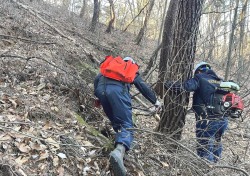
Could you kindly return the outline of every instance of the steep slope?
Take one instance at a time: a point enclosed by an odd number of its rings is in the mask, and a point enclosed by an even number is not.
[[[143,69],[155,46],[155,42],[144,40],[141,46],[134,45],[134,35],[116,30],[111,34],[105,34],[105,25],[99,25],[98,30],[94,33],[88,30],[89,22],[84,20],[62,8],[52,6],[41,1],[35,1],[23,0],[22,3],[13,1],[0,0],[0,138],[0,175],[111,175],[108,159],[108,155],[112,147],[113,132],[102,110],[93,106],[93,78],[98,72],[99,62],[108,54],[134,57]],[[194,124],[193,113],[188,116],[182,140],[179,142],[173,141],[167,136],[154,132],[157,122],[153,116],[149,114],[147,109],[134,101],[134,109],[135,125],[139,129],[135,129],[135,146],[127,155],[125,163],[130,175],[202,175],[210,171],[218,175],[231,173],[214,169],[198,158],[193,151],[195,147]],[[237,160],[237,154],[232,158],[224,157],[223,164],[233,162],[248,170],[249,152],[246,148],[245,152],[246,160]],[[177,152],[169,149],[173,144],[177,144],[182,149]],[[227,150],[230,154],[230,143],[226,143]],[[241,145],[246,145],[247,141],[239,141]],[[229,140],[234,141],[233,137],[228,135]],[[244,153],[243,149],[237,153]]]

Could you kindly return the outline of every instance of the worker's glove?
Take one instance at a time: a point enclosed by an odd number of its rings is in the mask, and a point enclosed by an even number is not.
[[[162,103],[161,102],[157,100],[155,104],[154,103],[155,108],[155,112],[158,113],[162,110]]]
[[[100,100],[99,99],[95,99],[94,101],[94,105],[96,108],[100,108],[101,106]]]

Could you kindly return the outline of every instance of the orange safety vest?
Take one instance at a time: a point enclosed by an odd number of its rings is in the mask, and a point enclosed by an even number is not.
[[[104,61],[101,63],[100,67],[100,71],[102,75],[109,78],[127,83],[132,83],[134,80],[139,67],[137,64],[133,63],[130,61],[124,61],[120,56],[116,57],[110,56],[106,56]]]

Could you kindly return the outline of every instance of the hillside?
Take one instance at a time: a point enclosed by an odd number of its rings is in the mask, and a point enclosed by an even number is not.
[[[70,14],[67,10],[54,7],[42,2],[25,0],[21,3],[13,1],[0,0],[0,108],[0,175],[62,175],[111,175],[108,159],[108,155],[112,148],[113,133],[111,127],[102,110],[94,107],[93,80],[98,71],[99,62],[107,55],[113,55],[130,56],[136,58],[142,70],[156,47],[155,41],[144,40],[140,46],[133,43],[134,35],[116,30],[109,34],[105,33],[105,26],[99,25],[98,31],[94,33],[88,30],[89,21],[85,21],[74,14]],[[199,159],[195,154],[194,114],[189,113],[185,127],[182,140],[177,142],[164,135],[154,132],[157,122],[154,117],[145,115],[145,107],[141,106],[139,102],[132,102],[141,108],[134,109],[134,115],[136,122],[135,147],[126,155],[125,164],[128,170],[128,175],[148,175],[152,176],[165,175],[201,175],[205,174],[212,175],[240,175],[246,171],[250,173],[249,128],[249,123],[240,123],[232,120],[229,132],[225,139],[225,155],[217,168]],[[181,152],[168,151],[169,147],[174,144],[180,146]]]

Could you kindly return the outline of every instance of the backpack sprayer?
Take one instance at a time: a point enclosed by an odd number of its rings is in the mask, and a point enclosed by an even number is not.
[[[244,108],[244,105],[242,99],[237,95],[233,93],[229,93],[227,94],[222,97],[222,101],[224,109],[227,115],[228,114],[230,117],[235,118],[239,118],[241,115]]]
[[[213,102],[213,107],[212,112],[215,114],[220,114],[227,115],[233,118],[237,118],[241,117],[242,111],[243,113],[244,105],[242,99],[237,95],[234,93],[233,92],[239,91],[240,88],[238,84],[228,81],[230,82],[221,82],[219,87],[214,95]],[[216,92],[221,92],[223,91],[227,93],[225,94],[218,93]]]

